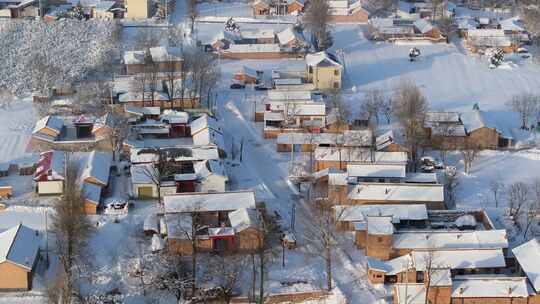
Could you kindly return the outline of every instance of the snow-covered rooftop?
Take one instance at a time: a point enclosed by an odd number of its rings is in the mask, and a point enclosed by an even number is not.
[[[502,249],[475,249],[471,250],[438,250],[430,252],[430,251],[412,251],[416,269],[423,272],[427,267],[426,265],[430,262],[433,268],[466,269],[495,268],[506,268],[505,257]]]
[[[253,209],[256,207],[255,202],[255,194],[251,191],[238,191],[234,192],[212,193],[189,193],[172,195],[168,195],[163,198],[165,211],[167,213],[205,212],[222,211],[231,211],[243,208],[249,208]]]
[[[27,227],[21,224],[18,225],[0,233],[0,263],[7,261],[22,267],[31,272],[38,254],[40,242],[39,234],[34,230]]]
[[[403,152],[374,152],[366,148],[359,148],[345,147],[341,148],[323,147],[318,147],[314,152],[314,159],[322,161],[337,161],[361,163],[391,164],[406,164],[407,160],[407,153]]]
[[[34,180],[39,181],[64,180],[65,160],[65,153],[62,151],[55,151],[47,151],[40,154],[40,158],[38,162],[36,170],[34,174]]]
[[[529,296],[529,291],[527,285],[526,278],[522,277],[491,276],[487,275],[480,275],[474,276],[456,276],[453,281],[451,298],[525,298]]]
[[[305,58],[306,60],[306,64],[309,66],[333,66],[340,67],[341,69],[342,65],[336,60],[332,59],[329,54],[323,51],[321,52],[311,54],[307,54]]]
[[[348,198],[351,200],[356,200],[376,202],[444,202],[444,189],[442,185],[436,184],[418,184],[396,183],[363,183],[353,187],[348,194]]]
[[[467,38],[469,42],[477,46],[498,47],[504,47],[511,46],[512,42],[510,38],[504,34],[504,30],[498,29],[469,29]]]
[[[508,242],[506,230],[483,230],[479,231],[440,231],[418,232],[404,232],[394,234],[393,247],[397,249],[458,249],[499,249],[508,247]]]
[[[126,51],[124,54],[123,58],[124,64],[128,65],[135,64],[143,64],[145,63],[146,53],[145,51]]]
[[[220,125],[219,127],[219,122],[214,118],[206,114],[203,114],[198,118],[194,120],[190,123],[191,135],[195,134],[207,128],[213,129],[214,130],[220,133],[222,133],[222,129]]]
[[[367,216],[367,229],[369,235],[392,235],[394,232],[394,227],[392,221],[392,216]]]
[[[32,133],[36,133],[45,128],[48,128],[59,134],[61,131],[64,125],[64,121],[60,118],[56,116],[46,116],[41,119],[37,121],[35,127]]]
[[[520,127],[515,125],[514,121],[519,121],[516,116],[514,112],[501,112],[491,111],[471,110],[473,111],[465,112],[461,113],[460,117],[467,132],[471,132],[484,127],[488,128],[492,128],[496,130],[504,137],[512,139],[514,136],[512,131],[513,127]]]
[[[149,163],[144,163],[142,164],[134,164],[130,166],[131,180],[132,184],[154,184],[154,179],[153,177],[157,176],[157,169],[155,169],[154,165]]]
[[[376,258],[371,257],[367,257],[368,268],[373,269],[377,271],[383,272],[387,275],[395,275],[408,269],[413,269],[414,265],[411,254],[407,254],[387,261],[382,261]]]
[[[427,33],[435,28],[433,26],[428,20],[425,19],[418,19],[412,24],[423,34]]]
[[[373,178],[405,178],[406,174],[406,168],[405,164],[347,164],[347,170],[348,176],[352,177]]]
[[[259,225],[259,215],[257,209],[241,208],[227,214],[228,215],[231,226],[236,232],[240,232],[248,228],[257,228]]]
[[[164,110],[160,117],[161,121],[165,122],[165,121],[170,124],[187,124],[189,119],[189,115],[187,112],[179,111],[169,109],[165,109],[167,110]]]
[[[274,39],[275,37],[275,33],[273,29],[243,29],[245,30],[241,30],[241,37],[244,39]]]
[[[99,206],[101,197],[102,187],[91,183],[84,182],[82,188],[83,197],[90,203],[92,203]]]
[[[162,62],[181,61],[182,59],[182,55],[181,48],[177,47],[168,47],[161,46],[157,47],[153,47],[149,49],[151,57],[153,62]]]
[[[312,93],[309,91],[297,91],[275,90],[268,90],[267,93],[267,98],[270,100],[277,100],[281,101],[288,100],[298,100],[311,101],[312,99]]]
[[[110,170],[112,162],[112,153],[108,152],[92,151],[90,154],[82,175],[85,180],[89,178],[93,178],[101,184],[106,186],[109,182]]]
[[[281,50],[279,44],[231,44],[228,49],[227,49],[223,52],[228,53],[279,53]]]
[[[402,220],[424,220],[428,219],[427,210],[425,204],[414,204],[408,205],[402,204],[404,205],[337,205],[333,207],[336,215],[336,220],[341,221],[365,221],[365,217],[370,216],[391,216],[394,223],[398,223]]]
[[[534,288],[537,292],[540,291],[540,244],[538,239],[533,239],[517,247],[512,249],[512,251],[519,264],[521,268],[525,273]]]
[[[434,184],[438,182],[436,173],[431,173],[413,172],[409,172],[406,174],[405,181],[407,183],[432,183]]]

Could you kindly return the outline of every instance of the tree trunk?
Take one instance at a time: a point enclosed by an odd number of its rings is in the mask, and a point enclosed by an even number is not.
[[[262,248],[261,251],[259,255],[260,265],[260,270],[259,268],[260,273],[260,277],[259,296],[259,304],[264,304],[264,274],[265,264],[264,251]]]
[[[325,247],[325,255],[326,265],[327,285],[327,290],[330,291],[332,290],[332,273],[331,266],[332,268],[331,261],[331,249],[329,244],[328,243]]]

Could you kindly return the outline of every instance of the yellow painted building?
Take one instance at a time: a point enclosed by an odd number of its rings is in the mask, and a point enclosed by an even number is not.
[[[315,88],[322,90],[326,90],[341,89],[342,83],[342,73],[343,67],[334,57],[324,52],[320,52],[312,54],[306,54],[306,64],[308,80],[314,84]]]
[[[145,19],[150,17],[150,1],[148,0],[126,0],[126,18],[129,19]]]

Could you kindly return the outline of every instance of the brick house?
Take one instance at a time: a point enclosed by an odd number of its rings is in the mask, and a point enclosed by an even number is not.
[[[39,232],[20,224],[0,233],[0,291],[26,291],[32,289],[32,281],[35,274],[36,268],[39,258],[39,248],[41,240]]]
[[[248,191],[239,191],[235,192],[209,193],[190,193],[164,196],[165,219],[167,230],[167,239],[169,250],[184,255],[192,255],[193,240],[195,241],[199,250],[207,252],[250,252],[259,248],[262,243],[263,236],[258,227],[258,218],[259,214],[256,208],[254,192]],[[191,234],[195,229],[196,235]]]

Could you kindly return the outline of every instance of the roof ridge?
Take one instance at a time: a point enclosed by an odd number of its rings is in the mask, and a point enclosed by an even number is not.
[[[12,249],[18,234],[19,234],[20,228],[22,227],[22,223],[19,223],[16,229],[18,230],[15,233],[13,238],[10,243],[10,247],[8,249],[6,253],[5,260],[8,261],[8,257]],[[8,229],[6,232],[9,231]],[[12,227],[11,229],[13,229]]]

